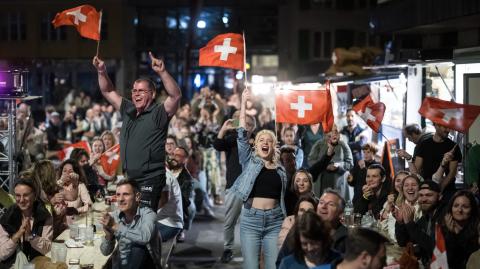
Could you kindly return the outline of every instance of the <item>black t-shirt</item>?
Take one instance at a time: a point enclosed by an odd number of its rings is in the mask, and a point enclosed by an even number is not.
[[[120,136],[120,152],[123,168],[127,173],[128,177],[141,182],[152,179],[165,174],[165,144],[170,118],[165,110],[164,105],[153,103],[138,116],[136,109],[133,103],[123,97],[120,109],[123,121]]]
[[[242,172],[242,168],[239,162],[237,142],[237,136],[236,132],[228,132],[223,139],[216,138],[213,143],[213,147],[218,151],[225,151],[226,155],[226,189],[229,189],[233,185],[235,181]]]
[[[423,158],[421,176],[426,180],[430,180],[432,176],[438,169],[440,165],[443,158],[444,154],[451,150],[457,144],[448,138],[439,143],[434,141],[433,136],[426,139],[420,143],[417,147],[417,156]],[[458,145],[457,146],[454,153],[454,161],[462,162],[462,155]],[[455,187],[454,179],[447,187],[449,189],[453,187],[453,191]],[[446,171],[447,174],[450,171]]]
[[[280,199],[282,191],[282,181],[280,176],[275,169],[268,169],[263,167],[256,179],[254,185],[250,194],[248,198],[260,197],[265,198]]]

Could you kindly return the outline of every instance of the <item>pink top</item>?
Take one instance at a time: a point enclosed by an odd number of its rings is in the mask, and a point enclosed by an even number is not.
[[[32,247],[39,252],[44,255],[50,251],[53,234],[52,223],[53,225],[53,218],[50,216],[44,224],[41,236],[36,236],[29,241]],[[1,224],[0,227],[0,262],[6,259],[15,253],[18,243],[13,242],[8,234],[3,228]],[[33,218],[31,221],[31,226],[33,226]]]
[[[69,201],[70,200],[65,200],[66,204],[67,202],[67,207],[73,207],[77,209],[79,213],[83,213],[88,211],[88,206],[92,204],[93,204],[90,197],[88,190],[85,185],[84,183],[79,183],[78,188],[78,194],[75,200]]]

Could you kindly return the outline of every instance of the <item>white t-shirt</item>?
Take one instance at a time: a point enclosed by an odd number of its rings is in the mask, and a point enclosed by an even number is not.
[[[157,214],[157,221],[162,224],[171,227],[179,228],[183,228],[183,212],[181,191],[180,187],[176,178],[170,171],[166,171],[166,184],[162,192],[169,192],[169,200],[162,208],[158,209]]]

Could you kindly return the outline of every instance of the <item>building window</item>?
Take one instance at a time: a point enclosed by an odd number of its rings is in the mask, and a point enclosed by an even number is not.
[[[53,41],[66,40],[66,32],[65,27],[61,26],[57,28],[54,28],[53,24],[51,22],[53,17],[54,19],[55,15],[56,14],[50,13],[49,13],[44,16],[42,16],[41,21],[41,29],[40,33],[41,37],[41,40],[46,41]]]
[[[26,28],[25,17],[22,13],[18,12],[12,12],[0,14],[1,18],[0,19],[0,40],[9,41],[15,41],[26,40]]]
[[[315,32],[314,35],[313,53],[314,58],[321,58],[322,56],[322,33],[320,32]]]
[[[315,32],[313,36],[313,57],[319,59],[329,59],[332,51],[331,40],[331,32],[327,31],[323,32]]]
[[[309,51],[310,47],[310,31],[306,29],[300,29],[298,32],[298,56],[299,60],[308,60],[310,55]]]
[[[354,45],[354,40],[355,32],[352,30],[343,29],[339,29],[335,31],[335,46],[348,49],[349,48]]]
[[[317,8],[315,9],[321,8],[325,9],[332,8],[334,0],[310,0],[312,8]]]
[[[324,41],[323,54],[324,58],[330,58],[332,53],[332,33],[330,32],[324,32]]]

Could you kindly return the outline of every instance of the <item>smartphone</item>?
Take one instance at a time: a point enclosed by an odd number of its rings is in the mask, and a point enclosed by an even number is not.
[[[236,119],[232,121],[234,122],[231,124],[235,127],[239,127],[239,121],[240,120]]]

